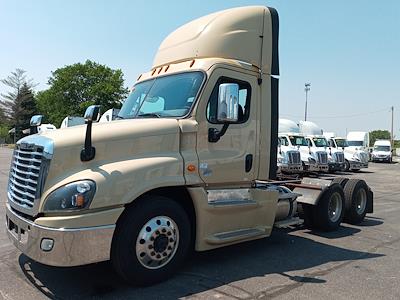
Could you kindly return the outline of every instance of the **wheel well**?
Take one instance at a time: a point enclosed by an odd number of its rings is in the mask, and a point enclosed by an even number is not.
[[[135,200],[130,203],[126,204],[125,207],[129,207],[135,205],[142,200],[144,196],[156,195],[166,197],[176,202],[184,209],[187,214],[191,224],[191,236],[193,237],[192,242],[194,248],[194,243],[196,235],[196,215],[192,199],[186,187],[180,186],[171,187],[164,187],[151,190],[143,194]]]

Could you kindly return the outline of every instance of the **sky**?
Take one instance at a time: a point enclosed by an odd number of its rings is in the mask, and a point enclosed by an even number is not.
[[[390,129],[391,121],[390,107],[394,105],[394,135],[400,139],[400,1],[393,0],[379,1],[338,0],[334,1],[309,0],[297,1],[223,1],[219,0],[185,1],[129,1],[115,0],[111,1],[79,0],[58,1],[42,0],[0,0],[0,79],[6,77],[18,67],[27,71],[27,76],[37,83],[36,91],[48,88],[47,83],[52,71],[64,66],[89,59],[123,71],[126,86],[131,87],[139,74],[150,69],[159,44],[173,30],[191,20],[222,9],[248,5],[268,5],[277,9],[280,19],[279,55],[280,59],[280,117],[298,121],[304,119],[305,96],[304,85],[308,81],[312,84],[308,99],[308,120],[315,122],[326,131],[344,135],[349,131],[368,131],[376,129]],[[6,86],[0,85],[0,94],[7,91]]]

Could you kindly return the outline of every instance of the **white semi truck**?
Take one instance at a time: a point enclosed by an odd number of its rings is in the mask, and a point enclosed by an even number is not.
[[[364,180],[340,178],[333,180],[312,179],[276,181],[276,172],[278,133],[278,79],[279,71],[278,48],[278,15],[275,9],[262,6],[252,6],[221,11],[190,22],[169,35],[160,46],[151,69],[140,76],[120,112],[118,120],[98,124],[99,106],[90,106],[85,113],[86,126],[77,126],[31,135],[18,141],[13,155],[7,188],[6,221],[7,234],[17,248],[34,260],[52,266],[76,266],[108,260],[123,279],[132,284],[147,285],[171,278],[191,250],[203,251],[269,236],[273,227],[291,226],[302,223],[301,216],[310,227],[327,231],[337,229],[342,222],[359,223],[373,210],[373,194]]]
[[[369,159],[368,157],[368,153],[362,150],[357,150],[353,147],[349,147],[346,138],[332,136],[332,134],[325,134],[325,136],[328,140],[329,145],[331,149],[342,150],[344,154],[345,162],[345,166],[344,171],[358,171],[364,168],[368,168],[368,163]]]
[[[315,148],[311,148],[307,142],[304,135],[300,133],[300,129],[298,125],[293,121],[286,119],[279,119],[279,136],[280,144],[284,147],[294,150],[299,149],[303,168],[303,171],[310,172],[327,172],[329,167],[328,166],[328,161],[327,156],[325,152]]]
[[[357,131],[352,131],[347,133],[347,141],[349,149],[358,150],[368,151],[370,141],[369,140],[369,132]]]
[[[319,126],[313,122],[307,121],[300,121],[299,123],[300,131],[306,135],[306,139],[308,143],[311,147],[311,149],[316,149],[320,151],[326,151],[328,158],[328,162],[329,172],[341,171],[345,169],[345,160],[343,150],[339,148],[335,148],[329,147],[328,141],[323,134],[323,130]]]

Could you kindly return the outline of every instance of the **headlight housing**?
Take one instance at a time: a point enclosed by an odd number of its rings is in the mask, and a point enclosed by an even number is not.
[[[309,163],[314,164],[316,163],[316,159],[315,159],[311,157],[308,158]]]
[[[67,184],[58,188],[52,192],[48,195],[45,201],[44,207],[44,211],[47,212],[68,211],[86,209],[88,208],[94,196],[96,189],[96,185],[94,181],[88,180],[82,180]]]

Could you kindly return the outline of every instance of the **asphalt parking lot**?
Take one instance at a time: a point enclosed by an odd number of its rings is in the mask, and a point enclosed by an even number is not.
[[[400,163],[378,164],[371,163],[368,171],[345,175],[350,177],[365,179],[372,188],[375,196],[375,212],[367,217],[365,221],[358,226],[343,224],[339,231],[328,233],[320,233],[301,228],[293,230],[275,230],[270,238],[255,241],[202,253],[196,253],[176,276],[168,281],[148,288],[136,288],[125,285],[112,270],[108,262],[73,268],[57,268],[45,266],[35,262],[23,255],[12,246],[6,235],[4,225],[0,227],[0,299],[46,299],[97,298],[162,299],[191,298],[214,299],[268,299],[272,298],[285,299],[400,299],[400,183],[399,185]],[[4,223],[7,176],[12,152],[8,149],[0,148],[0,218]]]

